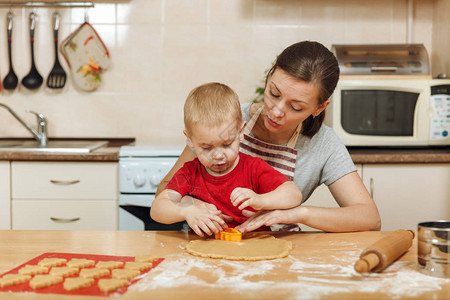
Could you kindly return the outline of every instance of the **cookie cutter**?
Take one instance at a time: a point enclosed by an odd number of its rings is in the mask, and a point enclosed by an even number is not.
[[[233,228],[228,228],[218,233],[215,233],[215,239],[219,239],[221,240],[238,242],[242,240],[242,233],[239,231]]]

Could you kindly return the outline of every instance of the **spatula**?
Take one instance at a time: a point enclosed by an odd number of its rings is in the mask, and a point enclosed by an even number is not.
[[[60,23],[60,18],[58,13],[54,11],[53,16],[53,25],[54,35],[55,57],[55,62],[53,68],[50,73],[47,79],[47,87],[54,89],[62,89],[65,85],[67,76],[66,73],[60,64],[58,57],[58,34]]]

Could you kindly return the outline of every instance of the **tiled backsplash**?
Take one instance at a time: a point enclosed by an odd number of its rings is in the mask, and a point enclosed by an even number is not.
[[[254,89],[262,83],[264,71],[269,68],[278,53],[288,45],[301,40],[317,40],[329,47],[335,43],[407,43],[407,1],[391,0],[369,1],[345,0],[137,0],[114,2],[102,1],[86,11],[90,21],[109,49],[112,60],[112,67],[105,72],[102,85],[97,91],[89,93],[77,91],[71,81],[62,91],[58,92],[42,87],[37,91],[28,91],[24,88],[12,92],[2,91],[0,101],[8,105],[34,125],[34,117],[25,113],[27,107],[46,115],[49,121],[49,137],[136,137],[138,142],[144,144],[156,143],[165,144],[184,142],[182,109],[185,98],[193,87],[209,81],[220,81],[234,88],[243,102],[254,98]],[[51,22],[52,8],[35,8],[39,18],[35,40],[35,53],[37,68],[45,80],[52,67],[54,61]],[[25,76],[30,68],[28,17],[31,8],[11,8],[15,15],[13,34],[13,64],[19,79]],[[423,43],[432,54],[433,1],[415,1],[413,34],[412,43]],[[61,15],[60,41],[84,22],[85,8],[58,9]],[[4,110],[0,110],[0,137],[29,136],[28,132]],[[8,71],[6,37],[6,15],[9,9],[1,8],[0,14],[0,74],[3,79]],[[63,66],[69,71],[66,63],[60,55]]]

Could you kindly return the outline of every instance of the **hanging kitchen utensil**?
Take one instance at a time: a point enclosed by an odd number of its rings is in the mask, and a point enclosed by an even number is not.
[[[12,61],[12,53],[11,49],[12,39],[13,17],[15,15],[10,11],[7,15],[7,30],[8,44],[9,66],[9,71],[7,75],[5,77],[3,81],[3,87],[7,90],[13,90],[17,87],[18,83],[18,78],[14,71]]]
[[[71,73],[75,84],[81,89],[87,91],[91,91],[97,89],[101,82],[103,71],[109,67],[110,63],[110,58],[108,50],[99,36],[92,26],[87,22],[87,15],[85,15],[85,22],[82,24],[61,43],[61,51],[71,70]]]
[[[55,57],[55,62],[53,68],[50,73],[47,79],[47,87],[54,89],[59,89],[63,88],[66,82],[66,77],[67,77],[66,73],[60,64],[58,57],[58,34],[60,23],[60,19],[59,15],[56,11],[53,15],[53,27],[54,35]]]
[[[29,89],[36,89],[40,87],[42,85],[43,79],[36,68],[34,60],[34,36],[36,24],[37,16],[34,12],[31,12],[29,17],[30,27],[30,38],[31,60],[31,69],[28,75],[23,78],[22,81],[22,85]]]

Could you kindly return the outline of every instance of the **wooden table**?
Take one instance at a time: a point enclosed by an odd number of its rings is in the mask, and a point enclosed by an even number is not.
[[[151,253],[166,258],[163,262],[140,281],[130,287],[120,299],[203,299],[207,298],[222,299],[367,299],[448,299],[450,295],[450,280],[427,276],[418,272],[416,261],[416,239],[410,250],[382,273],[357,274],[353,269],[353,265],[363,249],[388,234],[387,232],[333,233],[273,233],[276,237],[292,241],[294,247],[289,257],[277,260],[253,262],[241,262],[200,258],[191,256],[184,252],[184,245],[190,240],[198,237],[184,232],[70,231],[30,231],[2,230],[0,234],[0,274],[5,272],[45,252],[58,252],[128,256]],[[99,297],[65,296],[44,294],[0,293],[0,299],[102,299]]]

